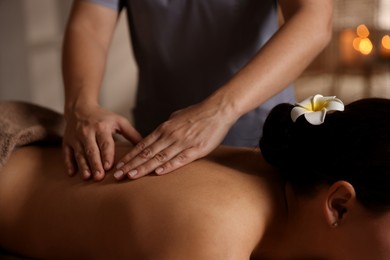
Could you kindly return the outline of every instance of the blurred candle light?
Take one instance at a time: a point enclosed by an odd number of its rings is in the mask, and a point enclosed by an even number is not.
[[[388,35],[386,35],[382,37],[381,44],[381,52],[382,56],[389,57],[390,57],[390,36]]]
[[[372,52],[373,48],[373,45],[370,39],[368,38],[364,38],[360,40],[359,47],[359,51],[364,55],[368,55]]]
[[[360,52],[359,45],[360,47],[361,38],[359,37],[355,37],[353,40],[353,44],[352,42],[353,47],[356,51]]]
[[[390,50],[390,37],[389,35],[385,35],[385,37],[384,35],[382,39],[381,43],[382,41],[382,46],[386,49]]]
[[[356,33],[355,37],[352,42],[352,45],[353,49],[362,54],[366,56],[372,53],[374,46],[373,48],[373,44],[371,41],[368,37],[370,36],[370,32],[366,25],[362,24],[361,24],[356,27]]]
[[[356,31],[357,35],[361,38],[368,38],[370,34],[370,33],[366,25],[362,24],[358,26],[357,25]]]

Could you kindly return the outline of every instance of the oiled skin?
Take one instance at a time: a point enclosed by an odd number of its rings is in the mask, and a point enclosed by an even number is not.
[[[36,258],[135,259],[248,259],[254,249],[261,242],[266,230],[280,210],[280,202],[283,196],[283,189],[271,169],[263,160],[257,149],[220,147],[206,158],[202,159],[164,176],[148,176],[134,181],[128,180],[118,183],[110,172],[102,182],[82,181],[79,174],[70,178],[65,174],[60,147],[49,147],[29,146],[15,150],[0,174],[0,245],[7,250],[23,255]],[[117,159],[129,149],[128,144],[116,144]]]

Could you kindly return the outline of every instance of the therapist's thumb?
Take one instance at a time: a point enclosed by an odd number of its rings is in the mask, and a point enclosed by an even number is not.
[[[118,133],[120,134],[129,141],[133,144],[135,144],[142,140],[142,136],[140,134],[130,123],[127,119],[123,118],[118,122],[119,126]]]

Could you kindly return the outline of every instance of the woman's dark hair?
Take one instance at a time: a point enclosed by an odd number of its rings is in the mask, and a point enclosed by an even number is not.
[[[289,104],[279,104],[270,113],[265,123],[262,137],[260,141],[260,148],[265,159],[272,165],[278,168],[280,173],[286,182],[290,183],[295,191],[301,194],[309,194],[315,191],[319,184],[331,184],[339,180],[345,180],[354,186],[358,199],[364,206],[373,210],[390,210],[390,99],[370,98],[356,101],[346,106],[343,112],[338,111],[326,115],[325,122],[320,125],[312,125],[306,121],[305,116],[300,116],[294,124],[291,119],[290,113],[294,105]]]

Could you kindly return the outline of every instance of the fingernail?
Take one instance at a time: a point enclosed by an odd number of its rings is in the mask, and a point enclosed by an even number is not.
[[[110,168],[110,164],[107,160],[104,165],[106,171],[107,170]]]
[[[99,176],[100,175],[100,171],[96,171],[95,174],[95,176]]]
[[[124,164],[123,162],[119,162],[116,166],[116,170],[117,169],[121,168]]]
[[[130,170],[132,171],[128,172],[128,175],[131,177],[135,177],[137,175],[138,171],[136,170]]]
[[[122,177],[124,174],[125,173],[121,170],[119,170],[115,172],[114,175],[115,178],[118,179],[122,178]]]
[[[67,171],[69,176],[72,176],[74,173],[74,171],[70,168],[69,167],[68,171]]]
[[[85,179],[88,179],[91,175],[89,171],[88,170],[84,170],[83,175]]]
[[[163,167],[158,167],[155,171],[156,174],[161,174],[163,171],[164,170]]]

